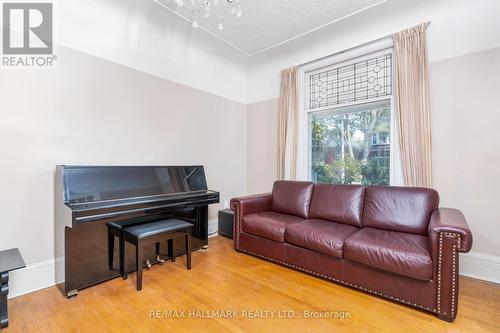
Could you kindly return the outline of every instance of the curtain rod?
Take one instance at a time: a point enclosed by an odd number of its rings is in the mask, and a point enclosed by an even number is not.
[[[368,42],[363,43],[338,52],[328,55],[309,61],[297,65],[295,66],[299,67],[311,64],[315,62],[321,61],[330,57],[340,55],[342,54],[353,50],[359,48],[372,44],[376,43],[388,38],[392,37],[395,33],[392,33]],[[426,24],[427,26],[431,24],[431,20],[422,24]],[[400,31],[408,30],[406,29],[410,29],[413,27],[409,27],[402,30]],[[420,25],[420,24],[416,25],[416,26]]]
[[[299,67],[311,64],[328,58],[334,56],[346,53],[355,49],[369,45],[380,41],[392,36],[393,35],[389,35],[382,37],[372,41],[363,43],[343,50],[312,60],[296,65]]]

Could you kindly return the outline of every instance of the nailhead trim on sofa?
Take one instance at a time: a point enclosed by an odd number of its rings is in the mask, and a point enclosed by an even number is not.
[[[452,293],[451,316],[453,318],[455,314],[456,295],[456,275],[457,255],[458,251],[461,247],[461,238],[459,234],[454,233],[440,232],[439,235],[438,271],[437,288],[437,308],[432,308],[409,301],[390,295],[382,293],[354,284],[328,276],[324,275],[284,262],[271,258],[240,248],[239,244],[240,226],[240,204],[233,204],[232,208],[235,213],[234,215],[233,228],[235,250],[255,256],[289,267],[305,272],[309,274],[339,283],[380,296],[388,298],[404,304],[411,305],[434,313],[447,315],[446,312],[441,313],[441,289],[442,285],[441,281],[442,263],[443,240],[443,236],[451,236],[457,239],[457,245],[453,245],[453,250],[452,267],[453,271],[452,276]]]
[[[435,313],[437,309],[435,309],[412,302],[390,295],[382,293],[360,286],[356,284],[352,284],[346,281],[340,280],[330,276],[328,276],[297,266],[284,262],[271,258],[240,248],[236,251],[242,252],[265,259],[269,261],[275,262],[279,264],[299,270],[307,273],[313,275],[345,285],[354,288],[393,300],[402,303],[423,309]]]
[[[442,250],[443,244],[442,246],[443,237],[441,232],[439,235],[439,241],[438,262],[438,269],[437,284],[438,282],[437,291],[437,313],[441,313],[440,308],[441,310],[441,303],[440,305],[441,297],[441,277],[442,257]]]
[[[239,245],[240,223],[237,222],[240,221],[240,205],[233,202],[232,209],[234,213],[233,216],[233,231],[234,245],[236,249],[239,249]]]
[[[439,242],[438,265],[438,270],[437,303],[437,314],[441,314],[441,285],[442,260],[443,240],[443,236],[450,236],[457,239],[457,244],[453,244],[452,270],[452,287],[451,310],[451,317],[453,318],[455,314],[455,305],[457,296],[456,291],[456,284],[457,272],[456,268],[457,264],[457,257],[458,251],[461,247],[461,238],[459,234],[453,233],[443,232],[439,232]],[[448,313],[443,312],[444,316]]]

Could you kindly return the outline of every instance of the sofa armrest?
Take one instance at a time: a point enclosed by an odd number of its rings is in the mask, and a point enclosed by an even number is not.
[[[246,215],[265,211],[269,210],[271,203],[272,197],[270,193],[264,193],[266,194],[261,194],[239,197],[231,199],[231,208],[236,214],[236,210],[239,209],[241,219]]]
[[[231,199],[231,208],[234,212],[233,231],[234,246],[236,250],[239,250],[239,238],[242,228],[241,226],[244,216],[255,213],[263,212],[269,210],[271,205],[272,200],[272,196],[269,192],[265,194],[261,194],[242,197],[235,198]]]
[[[459,210],[448,208],[439,208],[434,211],[431,216],[428,232],[431,239],[437,238],[436,236],[441,233],[456,234],[460,237],[460,246],[457,250],[460,252],[469,252],[472,246],[472,242],[473,240],[472,235],[464,216]]]
[[[447,208],[439,208],[432,213],[429,225],[428,231],[434,264],[434,269],[433,278],[436,282],[436,311],[439,317],[444,320],[451,321],[456,317],[458,302],[459,262],[458,253],[470,251],[472,244],[472,235],[464,217],[459,210]]]

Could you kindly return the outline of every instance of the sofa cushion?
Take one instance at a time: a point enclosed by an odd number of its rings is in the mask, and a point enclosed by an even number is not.
[[[344,258],[348,260],[375,268],[413,278],[426,281],[431,279],[433,267],[430,251],[430,242],[428,237],[406,233],[382,230],[371,228],[363,228],[345,240],[344,245]]]
[[[374,186],[365,189],[365,198],[362,223],[364,227],[372,227],[380,229],[412,233],[422,235],[427,235],[431,213],[439,206],[439,198],[438,194],[435,190],[422,188],[398,187],[392,187]]]
[[[272,212],[263,212],[244,216],[242,223],[242,230],[247,233],[265,238],[274,241],[283,243],[284,239],[285,227],[290,224],[303,221],[300,217]]]
[[[342,252],[345,239],[359,230],[358,228],[349,225],[316,219],[311,219],[288,225],[285,230],[285,242],[291,244],[305,248],[337,258],[341,259],[343,254]]]
[[[361,228],[361,218],[364,196],[364,187],[359,185],[343,185],[321,184],[316,184],[314,186],[308,218],[313,219],[319,219],[328,220],[351,225]]]
[[[313,188],[313,184],[311,182],[293,181],[275,181],[272,192],[272,198],[271,211],[298,216],[305,218],[307,218]]]

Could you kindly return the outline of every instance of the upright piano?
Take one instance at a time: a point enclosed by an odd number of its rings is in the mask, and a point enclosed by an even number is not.
[[[119,276],[119,263],[116,259],[112,268],[108,268],[107,222],[128,220],[138,224],[151,221],[175,217],[192,223],[192,250],[206,248],[208,244],[208,205],[219,202],[219,193],[208,189],[203,166],[79,166],[59,165],[56,170],[55,196],[56,238],[56,257],[64,257],[64,293],[68,296],[76,295],[79,290]],[[129,272],[135,271],[135,250],[132,245],[126,243],[127,261],[124,265]],[[185,242],[180,238],[174,246],[174,252],[177,256],[185,253]],[[145,250],[145,257],[154,262],[156,257],[154,246]],[[173,253],[167,253],[166,245],[162,244],[160,251],[166,258],[172,257]],[[115,242],[114,257],[118,258],[118,242]]]

